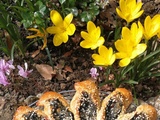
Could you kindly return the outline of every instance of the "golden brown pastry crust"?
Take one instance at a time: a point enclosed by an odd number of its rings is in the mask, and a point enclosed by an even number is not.
[[[71,109],[74,114],[74,116],[75,120],[80,120],[80,114],[79,110],[81,105],[81,100],[83,99],[82,96],[83,98],[83,93],[85,93],[86,92],[89,96],[91,99],[93,103],[96,107],[96,115],[97,113],[97,112],[100,108],[100,101],[99,92],[97,86],[93,80],[86,80],[84,81],[75,83],[74,87],[75,87],[76,92],[71,101],[70,106]]]
[[[157,113],[156,109],[152,106],[147,104],[143,104],[143,105],[138,106],[136,110],[136,114],[141,114],[139,113],[145,114],[148,119],[146,120],[157,120]]]
[[[36,105],[39,106],[45,107],[43,108],[43,112],[51,119],[49,120],[54,120],[54,117],[52,113],[52,108],[50,104],[50,101],[53,100],[59,100],[66,109],[70,110],[69,107],[69,105],[65,99],[62,95],[56,92],[49,91],[49,92],[44,93],[40,98],[37,103]]]
[[[44,120],[49,120],[46,114],[45,115],[42,111],[38,110],[35,109],[27,106],[21,106],[18,108],[17,109],[13,117],[13,120],[25,120],[24,115],[30,112],[34,112],[39,116],[43,116]]]
[[[38,106],[37,109],[26,106],[20,106],[16,111],[13,117],[13,120],[25,120],[25,117],[32,115],[32,113],[35,113],[38,117],[42,118],[41,117],[45,120],[54,120],[58,119],[65,118],[65,120],[81,120],[83,117],[85,120],[87,115],[88,116],[87,120],[104,120],[108,119],[121,120],[134,120],[138,118],[136,117],[140,117],[140,120],[144,115],[145,120],[157,120],[157,114],[156,110],[153,106],[146,104],[145,104],[138,106],[136,110],[131,113],[127,113],[125,114],[127,108],[128,108],[132,101],[132,96],[131,92],[124,88],[118,88],[110,94],[104,99],[103,98],[102,105],[100,101],[99,92],[97,86],[93,80],[86,80],[84,81],[75,83],[74,87],[75,87],[76,92],[72,99],[70,103],[70,106],[62,95],[56,92],[52,92],[52,91],[44,93],[40,98],[36,104]],[[53,115],[54,111],[58,112],[57,113]],[[113,113],[111,114],[111,113],[111,108]],[[115,112],[115,116],[111,115],[114,114]],[[74,119],[73,117],[74,114]]]
[[[112,103],[109,103],[113,101],[113,104],[117,104],[115,103],[118,102],[117,105],[117,109],[120,109],[119,114],[123,114],[127,111],[126,110],[131,103],[132,101],[132,96],[131,92],[124,88],[118,88],[110,94],[102,101],[102,105],[100,111],[99,111],[97,116],[97,120],[105,120],[106,116],[107,116],[106,109],[109,105],[110,104]]]
[[[157,114],[156,109],[152,106],[147,104],[143,104],[143,105],[138,106],[135,111],[131,112],[133,113],[129,113],[122,115],[120,115],[117,120],[133,120],[137,118],[137,117],[142,115],[143,118],[143,116],[145,117],[143,119],[148,120],[157,120]],[[142,119],[142,118],[139,117],[139,119]]]

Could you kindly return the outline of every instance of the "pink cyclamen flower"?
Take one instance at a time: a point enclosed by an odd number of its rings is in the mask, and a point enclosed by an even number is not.
[[[97,73],[97,68],[91,68],[90,70],[91,78],[92,76],[95,80],[97,77],[98,75],[99,77],[99,73]]]
[[[28,68],[28,64],[26,62],[24,63],[25,69],[23,68],[19,65],[17,67],[19,70],[18,74],[22,77],[27,78],[28,78],[28,75],[34,70],[27,70]]]
[[[1,59],[0,62],[0,70],[8,75],[9,75],[12,69],[16,69],[15,68],[13,65],[13,61],[11,60],[7,61],[7,62],[3,59]]]
[[[7,80],[7,77],[6,77],[4,72],[0,70],[0,84],[4,85],[5,86],[9,84]]]

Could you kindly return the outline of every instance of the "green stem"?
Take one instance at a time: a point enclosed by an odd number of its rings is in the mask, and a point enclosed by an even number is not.
[[[54,70],[54,66],[52,61],[50,52],[49,51],[48,47],[45,48],[45,49],[47,53],[50,63],[50,64]]]
[[[138,105],[139,104],[138,101],[135,89],[133,85],[132,86],[133,94],[135,103]]]

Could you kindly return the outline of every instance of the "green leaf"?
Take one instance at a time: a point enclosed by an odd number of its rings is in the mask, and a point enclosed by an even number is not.
[[[138,82],[133,80],[123,80],[122,79],[121,84],[123,83],[134,84],[138,84]]]
[[[0,28],[2,28],[6,29],[6,26],[7,22],[3,16],[1,14],[0,16]]]
[[[133,69],[134,66],[133,65],[129,65],[123,68],[122,69],[120,73],[120,74],[122,77],[126,74],[132,69]]]
[[[155,56],[153,55],[160,54],[160,49],[157,49],[157,50],[151,53],[144,57],[144,59],[140,62],[143,62],[153,57]]]
[[[75,6],[76,0],[70,0],[68,1],[69,3],[69,7],[75,7],[76,5]]]
[[[90,14],[86,11],[82,12],[80,15],[82,23],[83,22],[87,22],[91,20],[92,18],[91,14]]]
[[[1,48],[0,46],[0,50],[4,52],[6,54],[10,56],[10,52],[7,47],[8,46],[4,47],[6,46],[2,46]]]
[[[66,14],[72,13],[74,16],[78,16],[78,9],[75,7],[71,7],[73,8],[65,8]]]
[[[160,72],[156,72],[158,73],[152,73],[151,76],[154,77],[160,77]]]
[[[18,9],[20,13],[21,11],[21,13],[29,11],[29,9],[25,7],[15,6],[11,6],[12,9]],[[23,15],[23,14],[22,13],[22,15]]]
[[[27,6],[29,7],[30,11],[34,11],[34,6],[31,1],[32,0],[25,0],[25,1],[28,5]]]
[[[25,29],[26,28],[27,28],[31,26],[32,25],[32,21],[28,20],[23,20],[21,21],[23,24]]]
[[[46,8],[46,6],[40,1],[39,1],[35,3],[35,7],[36,6],[39,8],[35,10],[35,11],[39,12],[44,15]]]
[[[116,81],[114,80],[110,80],[106,81],[102,83],[100,83],[100,86],[102,86],[106,84],[114,83]]]
[[[65,2],[67,1],[65,0],[59,0],[59,1],[61,5]]]

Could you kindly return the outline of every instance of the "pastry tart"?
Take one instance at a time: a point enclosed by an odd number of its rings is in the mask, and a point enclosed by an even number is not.
[[[49,120],[72,120],[74,119],[73,114],[70,110],[69,107],[69,105],[62,95],[56,92],[47,92],[43,94],[40,98],[37,103],[37,105],[39,108],[40,109],[49,117]]]
[[[74,114],[74,119],[77,120],[96,120],[97,113],[100,108],[100,101],[99,92],[97,86],[93,80],[88,80],[84,81],[75,83],[74,87],[75,87],[76,92],[71,101],[70,106],[71,109]]]
[[[150,106],[152,105],[145,104],[138,106],[136,110],[130,113],[126,113],[127,108],[128,108],[132,101],[132,96],[131,92],[124,88],[118,88],[116,89],[101,101],[100,100],[99,92],[97,86],[93,80],[86,80],[84,81],[75,83],[74,87],[76,91],[69,105],[68,103],[64,97],[60,94],[56,92],[52,92],[52,91],[44,93],[37,102],[35,108],[32,108],[28,106],[20,106],[16,111],[13,117],[13,120],[157,120],[157,113],[154,107]]]
[[[134,112],[125,114],[124,115],[120,115],[117,120],[157,120],[157,113],[155,108],[150,105],[146,104],[144,104],[139,106],[138,106],[136,110]]]
[[[128,108],[132,101],[132,96],[131,92],[127,90],[124,88],[118,88],[110,94],[105,98],[104,99],[102,102],[102,105],[100,111],[99,111],[97,116],[97,120],[113,120],[117,119],[117,118],[120,114],[124,114],[125,113],[127,108]]]
[[[16,111],[13,117],[13,120],[49,120],[49,119],[46,114],[45,115],[42,111],[38,110],[35,109],[27,106],[20,106]]]

